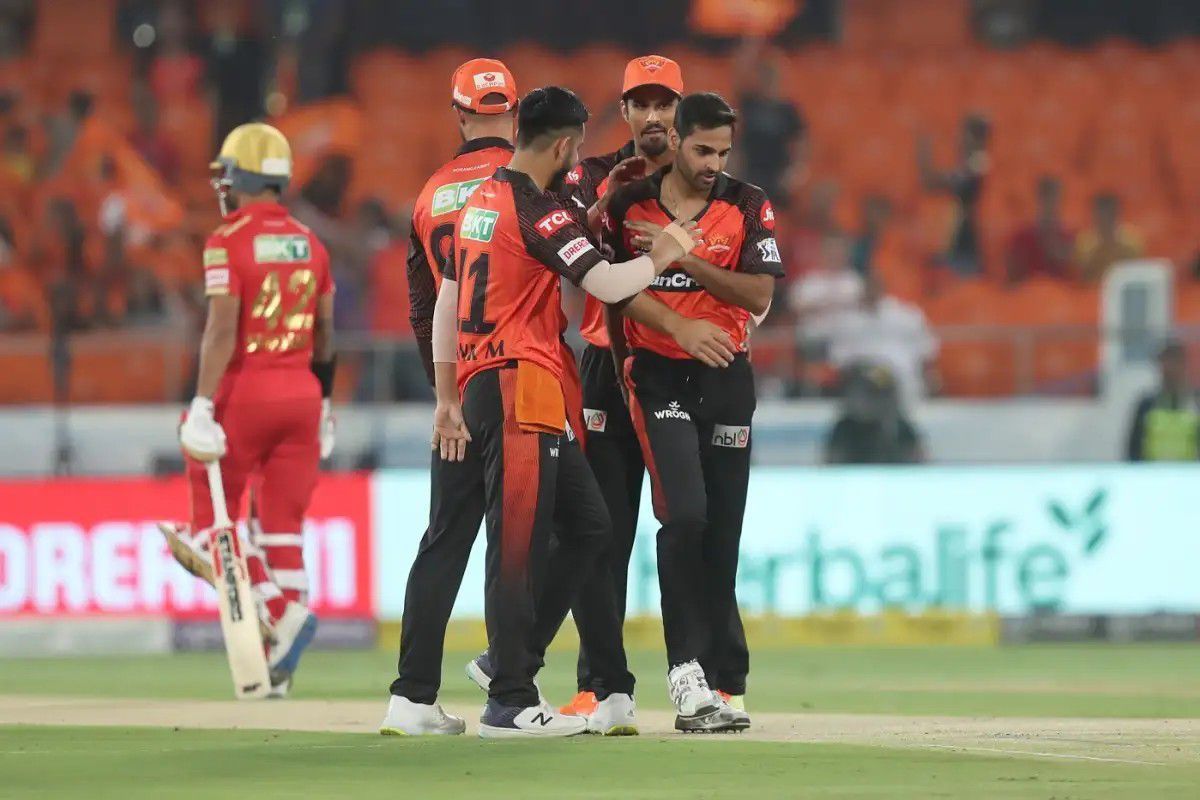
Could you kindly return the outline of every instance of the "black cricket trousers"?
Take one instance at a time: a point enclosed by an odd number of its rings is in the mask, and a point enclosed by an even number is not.
[[[650,476],[654,513],[661,526],[656,538],[662,612],[669,667],[693,660],[701,662],[711,687],[733,694],[744,694],[750,659],[735,594],[738,556],[748,489],[751,451],[751,425],[756,402],[752,368],[746,354],[738,354],[727,368],[712,368],[694,360],[671,359],[645,350],[636,350],[625,363],[631,414]]]

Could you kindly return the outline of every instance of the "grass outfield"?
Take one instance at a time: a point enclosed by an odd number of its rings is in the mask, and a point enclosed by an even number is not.
[[[1058,717],[1200,717],[1200,647],[1185,644],[1158,646],[1066,645],[987,648],[931,647],[761,649],[753,653],[748,699],[751,709],[766,711]],[[0,660],[0,694],[83,695],[109,697],[228,699],[232,696],[223,655],[216,652],[165,656]],[[329,699],[384,699],[395,669],[395,654],[377,651],[308,653],[297,676],[295,697]],[[664,657],[660,651],[631,652],[631,666],[639,679],[638,704],[651,708],[667,706]],[[480,696],[461,669],[474,652],[447,652],[442,697],[445,703],[476,703]],[[539,682],[551,702],[564,702],[574,691],[574,662],[569,654],[551,653]]]
[[[637,739],[486,743],[470,736],[444,741],[328,731],[372,729],[383,712],[395,656],[384,652],[312,653],[299,672],[295,703],[231,703],[224,657],[218,653],[136,658],[0,660],[0,796],[174,797],[231,796],[243,789],[247,797],[411,797],[756,798],[1192,798],[1200,784],[1200,725],[1185,718],[1200,718],[1200,646],[1031,646],[1006,648],[820,648],[755,652],[748,700],[765,738],[672,736],[666,706],[662,653],[633,653],[647,733]],[[443,701],[463,714],[478,710],[481,697],[461,674],[468,653],[448,653]],[[551,700],[566,698],[573,689],[571,657],[554,652],[541,683]],[[69,722],[66,714],[87,708],[106,727],[1,723]],[[311,730],[231,730],[236,728],[315,728]],[[24,717],[11,710],[26,696]],[[304,724],[284,723],[285,710]],[[225,717],[198,713],[218,708]]]

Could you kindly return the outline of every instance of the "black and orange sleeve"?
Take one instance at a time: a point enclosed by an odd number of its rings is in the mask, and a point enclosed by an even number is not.
[[[528,253],[543,265],[579,286],[590,269],[604,259],[585,227],[579,223],[578,218],[553,196],[546,194],[521,193],[514,196],[519,226],[523,242]]]
[[[761,190],[753,189],[744,193],[738,205],[743,216],[744,234],[737,267],[739,271],[750,274],[765,274],[780,278],[784,276],[782,261],[775,236],[775,214],[769,200]]]

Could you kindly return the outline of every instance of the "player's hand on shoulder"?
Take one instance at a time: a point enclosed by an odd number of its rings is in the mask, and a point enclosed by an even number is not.
[[[329,458],[335,448],[335,438],[336,422],[332,410],[330,398],[323,398],[319,431],[319,453],[322,460]]]
[[[462,461],[465,456],[467,443],[472,440],[464,419],[461,405],[456,403],[450,404],[439,403],[435,410],[431,448],[439,451],[442,459],[452,461]]]
[[[623,186],[644,176],[647,170],[647,160],[641,156],[632,156],[617,163],[610,172],[608,177],[609,181],[606,193],[611,194]]]
[[[224,431],[214,418],[214,405],[211,399],[196,396],[192,402],[179,429],[179,437],[182,448],[192,457],[203,462],[216,460],[224,456],[226,449],[226,437]]]
[[[732,340],[727,332],[719,326],[706,320],[683,318],[671,333],[679,346],[692,357],[711,367],[725,367],[732,363],[734,356],[734,349]]]

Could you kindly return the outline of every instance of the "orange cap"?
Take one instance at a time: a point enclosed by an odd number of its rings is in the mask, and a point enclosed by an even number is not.
[[[648,55],[635,58],[628,62],[625,71],[622,95],[642,86],[655,85],[664,87],[678,95],[683,96],[684,86],[680,67],[674,60],[657,55]]]
[[[455,70],[452,80],[452,96],[454,104],[466,110],[481,114],[500,114],[511,110],[515,107],[518,97],[515,81],[509,69],[499,60],[483,58],[476,58],[461,65]],[[481,102],[484,97],[493,93],[502,94],[505,102],[485,104]]]

